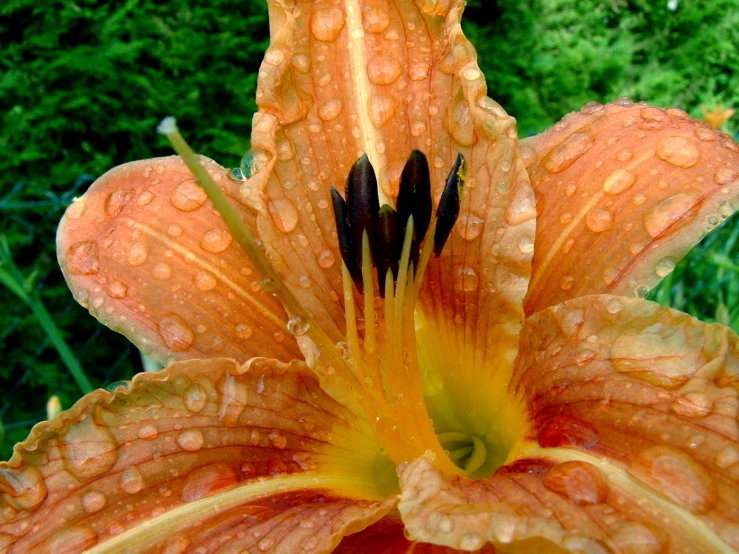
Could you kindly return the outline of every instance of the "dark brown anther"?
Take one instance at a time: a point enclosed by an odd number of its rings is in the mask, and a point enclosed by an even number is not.
[[[432,207],[430,173],[426,156],[420,150],[413,150],[405,165],[401,174],[397,202],[397,214],[403,231],[411,214],[414,219],[414,228],[417,244],[423,241],[431,220]]]
[[[370,251],[374,266],[376,254],[372,239],[375,233],[375,227],[379,211],[378,185],[375,171],[366,154],[364,154],[351,168],[346,185],[346,199],[348,208],[354,258],[358,267],[362,268],[362,239],[363,231],[366,230],[370,241]]]
[[[348,217],[349,212],[347,204],[345,200],[335,188],[331,186],[331,196],[336,223],[337,233],[340,251],[342,258],[355,284],[359,290],[362,290],[362,275],[360,267],[357,264],[355,257],[355,249],[352,242],[352,237],[351,226]]]
[[[439,257],[456,221],[459,214],[461,193],[466,179],[466,164],[464,158],[460,152],[449,174],[437,208],[437,221],[434,239],[434,257]]]
[[[401,233],[400,223],[397,212],[390,206],[385,203],[380,210],[378,215],[377,224],[375,231],[374,242],[377,257],[376,262],[380,294],[383,298],[385,294],[384,290],[386,273],[391,269],[393,276],[393,282],[397,280],[403,237]]]

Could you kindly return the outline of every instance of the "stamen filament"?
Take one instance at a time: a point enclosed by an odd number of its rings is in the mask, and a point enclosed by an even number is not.
[[[433,240],[427,240],[423,246],[419,260],[418,269],[415,279],[415,294],[417,295],[420,290],[425,272],[427,266],[433,251]],[[433,237],[435,233],[437,224],[437,219],[434,217],[429,230],[428,236]]]
[[[359,342],[356,315],[352,285],[352,281],[350,273],[345,263],[342,263],[342,268],[343,286],[345,310],[346,332],[347,343],[349,351],[349,355],[358,365],[359,347]]]
[[[365,331],[364,349],[366,354],[365,360],[367,367],[367,378],[372,380],[372,384],[381,382],[381,377],[378,365],[376,349],[376,317],[374,303],[374,293],[373,272],[368,234],[365,229],[362,236],[362,274],[363,278]]]

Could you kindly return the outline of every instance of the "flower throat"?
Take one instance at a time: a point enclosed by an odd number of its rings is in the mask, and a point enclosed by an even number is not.
[[[359,404],[373,427],[385,454],[397,465],[426,455],[445,475],[472,474],[484,464],[487,456],[485,446],[479,439],[458,433],[436,434],[425,404],[416,348],[415,307],[424,272],[432,254],[440,255],[459,214],[460,198],[466,178],[466,165],[462,154],[458,155],[450,171],[433,220],[429,169],[426,157],[419,151],[413,151],[401,175],[396,209],[379,203],[376,174],[365,154],[351,168],[347,181],[345,200],[333,187],[331,192],[341,255],[346,325],[346,340],[335,344],[312,318],[277,273],[258,243],[221,190],[179,133],[174,118],[165,118],[157,129],[167,138],[206,192],[234,238],[263,278],[262,288],[279,299],[290,316],[287,327],[299,340],[302,350],[314,350],[314,355],[306,355],[307,361],[325,389],[342,403]],[[364,334],[361,338],[354,300],[354,285],[363,297]]]

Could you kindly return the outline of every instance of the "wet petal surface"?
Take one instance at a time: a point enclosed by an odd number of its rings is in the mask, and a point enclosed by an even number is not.
[[[574,297],[599,293],[645,296],[650,288],[672,271],[677,263],[703,236],[730,216],[739,205],[739,146],[729,137],[675,109],[665,109],[620,100],[609,105],[588,104],[580,111],[567,116],[550,130],[522,142],[521,149],[536,193],[538,214],[533,276],[525,307],[527,315]]]
[[[130,387],[114,394],[97,390],[55,420],[37,425],[27,441],[16,446],[14,457],[0,467],[0,544],[7,552],[76,552],[97,546],[131,552],[167,551],[178,552],[197,549],[254,548],[264,552],[324,551],[337,543],[343,534],[358,530],[378,519],[392,507],[392,501],[383,503],[375,484],[377,446],[368,427],[322,392],[311,373],[299,362],[288,365],[260,358],[244,366],[227,359],[180,362],[159,373],[139,375]]]
[[[227,356],[243,362],[255,355],[267,355],[287,361],[302,357],[294,340],[284,327],[287,319],[279,302],[261,290],[261,279],[232,238],[204,192],[177,156],[129,163],[111,170],[98,180],[84,196],[70,205],[60,225],[57,241],[60,264],[75,298],[103,323],[126,336],[147,354],[165,364],[175,360]],[[238,185],[226,177],[226,171],[212,161],[202,158],[209,171],[229,197],[238,198]],[[236,203],[246,223],[254,220],[253,213]]]

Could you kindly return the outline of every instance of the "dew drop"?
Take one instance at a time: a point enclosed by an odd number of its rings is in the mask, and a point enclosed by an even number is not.
[[[283,434],[278,431],[273,431],[268,434],[268,437],[271,445],[276,448],[281,450],[286,448],[287,444],[287,438]]]
[[[545,421],[541,427],[538,434],[538,441],[541,447],[572,447],[588,449],[593,447],[598,443],[600,438],[596,429],[593,425],[579,419],[565,415],[556,415]]]
[[[132,245],[128,252],[127,258],[129,265],[134,266],[139,266],[143,264],[147,261],[149,254],[149,245],[146,241],[142,241],[136,243]]]
[[[186,408],[193,413],[198,413],[203,409],[207,401],[207,397],[205,391],[199,386],[195,384],[191,384],[186,390],[184,394],[184,400]]]
[[[79,199],[75,199],[67,208],[65,212],[65,216],[69,219],[75,220],[79,219],[83,216],[86,211],[87,206],[84,200]]]
[[[613,224],[613,214],[608,210],[601,208],[597,208],[590,211],[586,216],[586,224],[589,229],[594,232],[603,232],[611,228]]]
[[[439,521],[439,530],[444,533],[450,533],[454,528],[454,522],[450,517],[444,516]]]
[[[463,535],[459,543],[459,549],[466,551],[475,551],[480,549],[484,545],[484,541],[478,534],[468,533]]]
[[[303,336],[307,333],[310,328],[310,324],[298,315],[289,319],[287,323],[287,330],[292,334],[296,336]]]
[[[120,281],[116,280],[109,284],[107,293],[111,298],[120,299],[125,297],[127,293],[127,285]]]
[[[166,346],[171,350],[175,352],[183,352],[188,350],[192,345],[194,338],[194,333],[190,326],[179,316],[175,314],[169,314],[159,321],[158,331]]]
[[[115,191],[114,191],[107,196],[104,202],[104,210],[109,217],[116,217],[130,201],[133,195],[133,191],[129,189],[120,189]]]
[[[460,215],[455,227],[459,235],[467,241],[471,241],[479,237],[483,230],[484,224],[485,223],[484,219],[473,213],[467,213]]]
[[[187,476],[182,492],[182,498],[184,502],[193,502],[216,492],[231,488],[237,484],[238,480],[234,472],[226,463],[221,462],[217,462],[194,470]]]
[[[663,258],[658,261],[655,267],[655,274],[660,278],[664,278],[669,274],[675,269],[676,265],[675,261],[669,258]]]
[[[694,513],[704,513],[714,506],[716,501],[716,491],[713,482],[705,469],[694,461],[691,457],[676,449],[664,446],[655,446],[640,452],[628,468],[629,474],[638,481]]]
[[[70,426],[69,430],[60,440],[64,466],[70,474],[80,481],[85,482],[91,479],[109,471],[118,461],[118,445],[109,428],[97,424],[93,415],[89,414],[83,420]]]
[[[161,280],[166,280],[170,278],[172,273],[171,267],[167,264],[163,262],[157,262],[152,266],[151,271],[153,276]]]
[[[194,179],[188,179],[177,185],[172,191],[170,195],[170,201],[175,208],[185,212],[190,212],[196,210],[204,204],[207,198],[207,193],[197,183]]]
[[[612,314],[616,314],[622,311],[624,307],[623,302],[617,298],[611,298],[606,301],[606,310]]]
[[[120,479],[120,486],[123,491],[129,494],[135,494],[141,491],[144,485],[142,476],[138,469],[134,466],[126,468],[121,474]]]
[[[401,75],[402,69],[400,61],[394,56],[383,56],[379,55],[371,58],[367,65],[367,71],[368,77],[371,83],[377,85],[387,85],[393,83]]]
[[[574,277],[570,275],[566,275],[561,278],[560,283],[560,288],[563,290],[567,290],[571,289],[574,283]]]
[[[331,42],[337,39],[344,26],[345,22],[344,12],[340,9],[336,8],[327,8],[314,11],[310,23],[311,32],[318,40],[326,42]]]
[[[454,275],[454,287],[458,290],[466,292],[470,292],[476,290],[479,285],[479,278],[475,270],[469,267],[458,267]]]
[[[734,465],[739,462],[739,450],[733,446],[730,445],[723,448],[718,454],[716,458],[716,464],[720,469],[725,469]]]
[[[319,254],[318,259],[318,263],[321,268],[327,269],[333,266],[335,262],[335,258],[333,254],[330,250],[326,249]]]
[[[550,173],[560,173],[569,167],[595,144],[592,136],[587,132],[580,132],[572,135],[563,143],[559,145],[546,155],[543,161],[544,166]]]
[[[164,549],[161,554],[183,554],[191,544],[190,539],[186,535],[182,534],[178,534],[169,538],[164,545]]]
[[[232,243],[232,237],[227,231],[217,228],[207,231],[201,240],[200,245],[203,250],[213,253],[219,253],[225,250]]]
[[[208,271],[199,271],[194,277],[194,282],[196,287],[201,291],[206,292],[214,289],[217,283],[217,279],[213,274]]]
[[[697,164],[699,157],[699,152],[696,145],[683,136],[675,136],[664,139],[657,147],[656,152],[657,157],[675,166],[683,168],[690,168]]]
[[[620,193],[626,190],[633,185],[635,181],[635,177],[632,172],[624,169],[616,169],[606,178],[603,184],[603,189],[606,194],[615,195]]]
[[[98,539],[93,530],[88,527],[78,526],[67,526],[56,532],[47,540],[45,552],[49,554],[68,554],[72,552],[82,552],[97,544]]]
[[[690,418],[700,418],[705,417],[710,414],[713,409],[713,402],[709,396],[702,392],[697,391],[695,392],[689,392],[677,398],[671,405],[671,410],[680,415]]]
[[[98,255],[98,246],[96,241],[90,240],[78,242],[71,246],[67,251],[66,261],[69,272],[74,275],[93,275],[99,273],[100,265]]]
[[[379,33],[384,31],[388,27],[390,20],[388,13],[384,10],[377,7],[371,7],[363,10],[363,26],[366,31],[372,33]]]
[[[249,339],[253,334],[253,330],[248,326],[242,323],[238,323],[236,327],[236,332],[238,337],[242,339]]]
[[[294,230],[299,222],[298,213],[292,202],[284,199],[270,201],[267,206],[273,221],[279,230],[284,233],[288,233]]]
[[[102,492],[96,491],[88,491],[82,497],[82,505],[85,511],[89,513],[93,513],[98,511],[104,507],[107,501],[106,496]]]
[[[318,110],[318,114],[320,118],[324,121],[331,121],[337,118],[341,112],[342,108],[342,103],[340,99],[336,98],[327,102],[320,106]]]
[[[579,506],[590,505],[604,502],[607,496],[608,486],[606,480],[600,471],[593,465],[585,462],[575,461],[568,461],[554,466],[547,474],[544,480],[545,487],[568,499],[573,503]]]
[[[725,186],[733,186],[739,182],[739,172],[729,167],[724,166],[717,170],[714,176],[714,180],[718,185]]]
[[[183,431],[176,436],[176,442],[183,450],[191,452],[200,450],[204,442],[204,438],[201,431],[197,429],[189,429]]]
[[[622,525],[612,532],[611,539],[618,549],[625,554],[658,554],[665,551],[666,542],[660,542],[653,532],[643,525],[635,522],[629,522]]]
[[[369,113],[370,119],[375,127],[379,129],[393,117],[395,113],[396,101],[391,97],[374,94],[369,101]]]
[[[144,424],[139,428],[137,433],[138,437],[144,440],[151,440],[155,439],[158,435],[158,429],[152,424]]]
[[[32,510],[41,504],[47,496],[48,490],[43,477],[37,468],[33,466],[25,465],[17,469],[6,467],[0,469],[0,488],[3,492],[4,500],[14,508],[22,510]]]
[[[183,230],[182,226],[176,223],[172,223],[168,225],[166,230],[167,234],[173,237],[178,237],[182,235],[183,231]]]
[[[656,238],[672,227],[680,226],[688,222],[693,217],[689,217],[689,213],[701,199],[701,195],[698,191],[690,190],[669,197],[661,201],[648,209],[643,215],[643,222],[647,231],[651,237]]]
[[[519,251],[524,254],[528,255],[534,253],[534,242],[533,237],[525,236],[520,239],[518,246]]]

